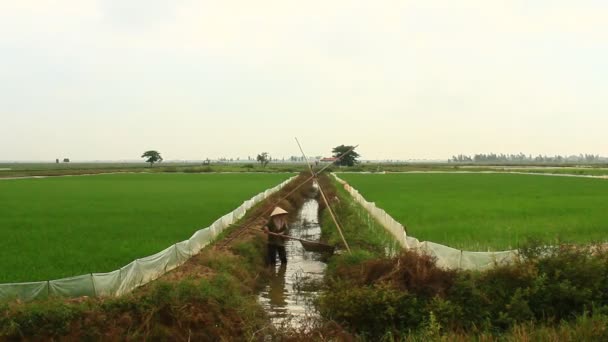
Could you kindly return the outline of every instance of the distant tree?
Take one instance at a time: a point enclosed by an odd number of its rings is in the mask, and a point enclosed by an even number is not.
[[[271,158],[268,153],[269,152],[264,152],[262,153],[257,155],[257,156],[256,160],[264,167],[270,162]]]
[[[349,154],[344,155],[341,159],[336,162],[337,165],[346,166],[352,166],[358,163],[359,154],[353,150],[348,153]],[[333,157],[337,158],[341,156],[352,148],[354,146],[341,145],[336,147],[332,149]]]
[[[64,158],[63,161],[65,163],[69,163],[70,161],[70,159],[68,158]]]
[[[448,161],[450,163],[494,163],[498,164],[513,163],[555,164],[572,163],[582,163],[589,164],[605,162],[607,158],[592,154],[583,154],[566,156],[558,155],[551,156],[543,155],[532,156],[531,154],[527,155],[523,153],[515,154],[503,154],[489,153],[487,154],[475,154],[472,158],[469,156],[461,154],[452,156]]]
[[[163,159],[158,151],[153,150],[149,150],[149,151],[144,152],[141,157],[142,158],[147,158],[146,162],[151,164],[149,165],[152,166],[153,166],[154,163],[161,162],[163,161]]]

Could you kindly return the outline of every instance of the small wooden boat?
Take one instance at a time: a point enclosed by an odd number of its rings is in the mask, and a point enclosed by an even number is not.
[[[329,254],[333,254],[335,250],[335,246],[315,241],[308,240],[287,235],[274,233],[270,232],[269,234],[279,236],[290,239],[299,241],[302,245],[302,246],[306,251],[322,253]]]
[[[332,254],[333,254],[335,250],[335,246],[330,245],[319,242],[312,241],[308,240],[299,239],[300,242],[303,247],[306,251],[313,252]]]

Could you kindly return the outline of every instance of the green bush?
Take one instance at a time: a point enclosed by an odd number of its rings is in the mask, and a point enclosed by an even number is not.
[[[351,252],[353,253],[346,253],[335,256],[331,259],[328,265],[327,273],[331,275],[331,274],[335,274],[340,272],[340,270],[347,269],[350,267],[361,264],[365,261],[374,259],[377,256],[365,250],[358,249]]]
[[[261,257],[265,255],[266,242],[264,238],[258,236],[249,241],[235,244],[232,248],[232,251],[239,256],[243,257],[249,267],[261,266]]]
[[[52,302],[37,303],[30,306],[26,309],[19,310],[11,315],[4,315],[0,316],[0,336],[29,336],[35,334],[36,331],[45,331],[52,335],[60,335],[69,332],[72,319],[82,312],[80,307],[52,301]]]
[[[327,288],[321,296],[318,305],[323,316],[353,329],[361,335],[378,337],[377,332],[398,331],[421,331],[425,329],[424,316],[428,322],[429,312],[433,313],[433,324],[450,331],[472,331],[505,332],[523,324],[553,325],[571,321],[587,313],[605,315],[608,311],[608,254],[598,249],[564,246],[559,248],[544,249],[542,253],[528,253],[518,261],[510,265],[498,266],[487,271],[462,271],[454,274],[441,270],[425,261],[425,257],[407,251],[398,258],[369,260],[360,254],[347,257],[342,256],[333,271]]]
[[[373,286],[353,287],[346,282],[333,287],[332,291],[323,293],[318,299],[322,316],[344,324],[353,331],[369,337],[376,338],[382,336],[388,331],[397,331],[419,325],[424,317],[422,303],[418,298],[407,293],[383,285]]]

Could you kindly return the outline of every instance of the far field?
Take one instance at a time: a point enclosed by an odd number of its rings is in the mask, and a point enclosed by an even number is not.
[[[122,174],[10,180],[0,180],[0,271],[0,283],[47,280],[95,272],[106,272],[120,268],[135,259],[153,254],[177,242],[187,239],[197,230],[205,227],[258,193],[289,178],[292,174]]]
[[[309,170],[304,162],[281,162],[273,161],[264,167],[254,161],[222,162],[213,162],[209,165],[203,165],[199,162],[163,162],[152,167],[142,161],[138,163],[132,162],[117,162],[53,163],[0,163],[0,178],[67,175],[109,173],[114,172],[175,173],[250,172],[300,172]],[[530,165],[520,164],[508,165],[439,163],[435,162],[417,163],[389,163],[365,161],[349,168],[330,167],[335,171],[372,172],[447,171],[488,171],[565,174],[600,176],[608,177],[608,164],[589,164],[585,165],[567,164],[546,164]]]
[[[608,180],[570,177],[504,174],[339,174],[342,178],[359,190],[368,201],[374,202],[407,227],[408,234],[419,239],[468,250],[499,250],[517,248],[529,238],[539,239],[548,243],[565,242],[579,243],[608,241]]]

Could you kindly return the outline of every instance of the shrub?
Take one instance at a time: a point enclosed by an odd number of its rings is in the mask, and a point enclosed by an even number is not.
[[[433,320],[440,327],[454,331],[468,331],[479,329],[492,332],[507,331],[524,323],[551,324],[567,322],[588,312],[602,314],[608,312],[608,254],[597,248],[588,248],[562,246],[554,249],[536,248],[543,253],[530,253],[511,265],[498,266],[487,271],[447,271],[436,267],[432,258],[407,251],[392,259],[364,259],[361,253],[349,257],[341,256],[334,269],[328,285],[319,302],[320,311],[326,318],[333,319],[365,335],[374,335],[378,331],[423,331],[426,324],[418,317],[429,317],[429,312],[433,313]]]
[[[37,331],[44,331],[51,335],[57,335],[66,334],[69,330],[72,319],[78,315],[83,310],[78,306],[73,306],[58,302],[52,301],[50,302],[36,303],[31,305],[26,308],[22,308],[9,315],[2,314],[0,321],[0,336],[30,336],[35,335]],[[8,306],[4,309],[8,311]]]
[[[406,292],[395,289],[385,285],[354,287],[347,283],[336,284],[332,291],[322,293],[318,299],[321,315],[329,319],[343,324],[354,331],[372,338],[381,336],[387,331],[393,330],[397,331],[419,325],[422,321],[423,306],[416,296],[411,295]]]

